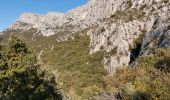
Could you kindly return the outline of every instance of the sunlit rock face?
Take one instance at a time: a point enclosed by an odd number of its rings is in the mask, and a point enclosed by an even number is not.
[[[44,36],[49,36],[60,32],[67,31],[67,33],[60,37],[59,41],[65,41],[72,34],[78,31],[83,30],[87,28],[90,30],[86,33],[90,38],[90,53],[94,53],[100,51],[105,52],[103,59],[103,63],[105,67],[110,74],[114,72],[116,68],[124,66],[128,66],[131,61],[131,57],[133,57],[133,53],[131,52],[135,47],[136,43],[134,42],[143,34],[145,37],[143,43],[141,43],[142,47],[141,48],[140,54],[146,54],[151,51],[147,48],[151,48],[145,45],[150,42],[150,45],[152,45],[151,40],[153,38],[158,34],[162,36],[161,40],[159,45],[150,47],[169,47],[169,33],[170,13],[170,1],[166,0],[89,0],[86,4],[80,7],[71,10],[64,14],[60,13],[51,12],[47,14],[43,15],[28,13],[22,14],[20,18],[12,25],[6,30],[16,30],[25,31],[34,28],[38,30],[35,34],[40,33]],[[154,24],[158,22],[160,24]]]
[[[91,48],[90,53],[93,53],[101,50],[106,52],[109,53],[109,57],[108,54],[103,58],[105,68],[107,69],[109,73],[113,73],[117,67],[122,67],[127,66],[131,63],[131,58],[135,59],[134,55],[135,56],[131,51],[137,47],[135,47],[136,43],[135,42],[139,39],[141,35],[146,36],[142,38],[143,43],[140,43],[141,47],[138,47],[140,50],[139,54],[143,55],[144,53],[148,54],[148,52],[151,52],[152,48],[165,47],[169,47],[169,35],[170,15],[169,17],[170,11],[170,3],[168,2],[149,0],[133,0],[130,8],[126,9],[122,9],[115,12],[111,17],[97,25],[97,27],[92,29],[88,34],[89,34],[91,39],[90,46]],[[152,43],[152,39],[156,38],[160,39],[159,40],[159,44]],[[150,47],[145,45],[149,43],[155,46]]]

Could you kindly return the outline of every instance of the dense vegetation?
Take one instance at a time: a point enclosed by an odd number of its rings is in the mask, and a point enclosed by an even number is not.
[[[170,52],[168,49],[164,49],[162,48],[153,51],[153,55],[143,56],[145,57],[139,57],[137,61],[138,61],[138,66],[131,68],[122,68],[118,69],[113,77],[111,77],[113,87],[115,88],[115,95],[119,98],[125,100],[169,100],[170,96]]]
[[[108,74],[104,68],[102,61],[103,59],[103,52],[98,52],[94,54],[89,54],[90,49],[89,47],[90,41],[89,37],[84,34],[88,31],[86,30],[85,30],[78,32],[74,34],[74,39],[71,39],[71,38],[66,41],[62,42],[58,42],[57,39],[59,37],[65,33],[58,33],[54,35],[47,37],[39,36],[34,40],[32,40],[32,36],[30,33],[35,30],[31,30],[24,33],[25,34],[20,33],[15,35],[23,36],[27,44],[30,44],[32,48],[33,48],[38,52],[42,52],[41,58],[39,62],[42,64],[44,69],[48,70],[53,73],[56,77],[56,80],[58,83],[59,88],[63,95],[66,99],[70,98],[74,100],[75,99],[91,99],[94,97],[93,96],[97,95],[102,92],[109,91],[111,90],[107,83],[105,82],[105,78],[106,78]]]
[[[94,54],[89,54],[90,49],[89,48],[89,41],[90,41],[88,36],[81,36],[75,35],[75,39],[71,39],[67,41],[60,43],[56,43],[52,51],[50,47],[48,50],[44,50],[44,55],[42,56],[44,64],[48,64],[46,65],[54,67],[50,69],[57,69],[58,73],[58,80],[60,83],[61,81],[60,86],[64,92],[64,94],[69,94],[69,98],[70,97],[75,100],[80,99],[89,99],[98,94],[106,90],[106,84],[104,80],[104,79],[107,75],[107,73],[103,66],[102,61],[103,54],[102,52],[98,52]]]
[[[102,93],[113,94],[119,99],[128,100],[132,99],[135,100],[144,100],[157,99],[168,100],[170,97],[170,73],[169,75],[170,69],[170,51],[167,49],[157,49],[153,51],[153,55],[151,55],[137,58],[138,66],[132,68],[130,67],[125,68],[123,67],[117,70],[113,76],[107,76],[107,74],[103,68],[102,63],[103,52],[98,52],[94,54],[89,54],[89,41],[90,41],[88,36],[77,36],[73,41],[72,39],[61,43],[56,43],[53,49],[45,50],[43,57],[44,63],[53,67],[52,69],[58,69],[58,81],[63,83],[59,84],[65,93],[72,97],[72,99],[92,99],[93,96],[96,96]]]
[[[1,68],[0,79],[0,84],[1,88],[0,93],[1,98],[6,99],[39,99],[49,99],[56,100],[56,98],[60,100],[61,98],[56,87],[57,86],[64,99],[81,100],[88,100],[95,99],[101,94],[112,95],[118,99],[127,100],[153,100],[157,99],[162,100],[168,100],[170,97],[170,50],[162,48],[153,50],[153,54],[142,56],[137,58],[138,65],[134,67],[122,67],[116,70],[116,71],[112,76],[108,76],[108,74],[104,68],[102,61],[103,59],[103,55],[107,55],[103,51],[94,53],[95,54],[89,54],[90,49],[89,44],[90,41],[89,36],[83,35],[78,35],[79,33],[74,35],[74,39],[69,39],[63,42],[57,42],[56,39],[59,35],[55,35],[50,37],[40,37],[32,41],[25,40],[28,43],[38,51],[43,51],[39,63],[44,66],[40,66],[37,62],[36,56],[34,54],[26,45],[23,41],[15,37],[12,37],[9,42],[5,44],[0,46],[0,59],[1,63],[0,68]],[[44,69],[48,70],[56,76],[47,75],[48,72],[40,69]],[[115,50],[113,50],[111,54],[114,54]]]
[[[29,100],[36,99],[40,100],[51,99],[60,100],[62,99],[55,85],[55,84],[54,80],[52,76],[47,76],[47,72],[44,71],[40,69],[40,65],[37,62],[37,58],[33,52],[26,45],[22,40],[17,37],[13,36],[12,36],[7,43],[3,44],[0,45],[0,99],[3,100]]]

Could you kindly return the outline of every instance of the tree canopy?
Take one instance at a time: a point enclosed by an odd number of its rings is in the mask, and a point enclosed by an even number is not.
[[[28,48],[26,44],[19,38],[15,36],[11,36],[11,37],[7,43],[3,44],[0,45],[0,97],[1,99],[20,100],[37,99],[35,100],[51,99],[60,100],[62,99],[60,94],[59,94],[55,83],[54,78],[51,74],[47,76],[47,72],[40,69],[40,65],[38,64],[36,55],[34,54],[32,50]]]

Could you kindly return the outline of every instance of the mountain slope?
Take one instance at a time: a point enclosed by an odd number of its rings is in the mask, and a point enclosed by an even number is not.
[[[50,69],[53,72],[59,71],[61,78],[57,79],[61,81],[60,85],[64,92],[66,97],[71,99],[75,99],[90,98],[96,96],[96,98],[103,96],[100,98],[107,97],[111,97],[111,99],[115,98],[112,93],[112,89],[107,89],[111,86],[108,82],[108,78],[107,74],[113,75],[117,72],[117,68],[126,67],[127,73],[133,71],[133,69],[128,69],[128,66],[136,67],[142,63],[137,61],[142,57],[146,57],[145,61],[152,58],[147,58],[147,56],[151,56],[155,54],[155,51],[160,48],[165,48],[169,51],[170,43],[169,33],[170,29],[170,0],[89,0],[89,2],[85,5],[69,11],[65,14],[57,13],[49,13],[45,15],[41,15],[28,13],[21,15],[17,22],[12,25],[8,29],[3,32],[2,39],[4,40],[13,34],[16,34],[24,37],[27,43],[31,46],[38,52],[39,56],[40,63],[46,65],[46,69]],[[141,70],[140,68],[134,71],[138,74],[138,71],[144,71],[141,76],[145,74],[151,69],[144,68],[142,64]],[[69,76],[73,74],[74,81]],[[83,87],[83,80],[87,86]],[[147,74],[147,78],[153,78]],[[153,68],[155,72],[158,70]],[[122,79],[126,79],[123,75]],[[126,71],[121,71],[126,74]],[[121,79],[116,79],[120,81]],[[68,84],[71,82],[73,84]],[[162,58],[158,58],[162,60]],[[66,84],[62,83],[66,82]]]
[[[147,33],[148,32],[152,31],[152,28],[157,19],[161,20],[162,22],[166,22],[169,18],[169,2],[165,0],[125,0],[91,0],[85,5],[77,8],[67,12],[66,14],[54,13],[50,13],[45,15],[29,14],[25,14],[21,15],[20,19],[9,28],[8,27],[7,32],[18,30],[21,32],[27,31],[33,28],[37,30],[33,34],[33,38],[39,35],[48,36],[61,33],[65,33],[56,39],[59,41],[66,41],[69,37],[73,38],[73,34],[81,30],[90,29],[88,33],[87,33],[90,37],[90,54],[101,50],[107,52],[107,55],[103,58],[105,67],[109,73],[112,73],[116,67],[123,66],[128,66],[136,57],[139,53],[134,54],[130,51],[135,51],[135,41],[138,37]],[[114,54],[110,54],[108,53],[115,50]],[[139,49],[142,43],[138,45]]]

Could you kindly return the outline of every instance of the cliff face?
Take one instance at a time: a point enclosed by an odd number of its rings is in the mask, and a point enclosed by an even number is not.
[[[94,53],[98,51],[102,51],[105,52],[103,60],[103,64],[109,73],[113,73],[116,67],[124,66],[128,66],[140,53],[141,55],[148,54],[152,48],[165,47],[169,47],[169,29],[170,21],[169,23],[170,13],[170,4],[169,0],[89,0],[89,2],[85,5],[69,11],[65,14],[57,13],[49,13],[45,15],[41,15],[28,13],[21,15],[17,22],[7,29],[7,31],[18,30],[23,32],[33,28],[37,30],[34,34],[40,33],[44,36],[50,36],[58,33],[67,32],[60,37],[59,41],[67,40],[71,35],[77,32],[89,28],[87,33],[90,37],[90,53]],[[152,43],[154,39],[159,41]],[[144,41],[142,36],[145,36]],[[140,40],[140,42],[137,41]]]
[[[108,72],[112,73],[116,67],[125,66],[127,66],[141,54],[141,55],[146,54],[149,52],[153,52],[150,49],[162,47],[169,47],[169,25],[170,25],[168,21],[170,16],[169,15],[170,11],[169,10],[170,6],[169,1],[166,2],[161,0],[161,1],[146,0],[142,1],[142,0],[137,1],[133,0],[135,1],[129,1],[127,2],[131,2],[128,9],[122,10],[117,10],[112,16],[101,23],[97,26],[97,28],[92,29],[88,34],[90,35],[91,41],[91,46],[90,44],[91,49],[90,53],[93,53],[97,51],[102,50],[107,52],[107,54],[104,58],[104,63],[105,67],[108,71]],[[156,44],[155,42],[154,44],[152,40],[157,40]],[[148,48],[148,44],[154,45]]]

